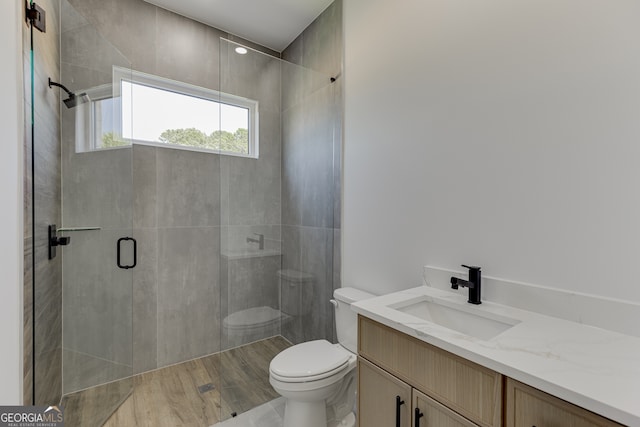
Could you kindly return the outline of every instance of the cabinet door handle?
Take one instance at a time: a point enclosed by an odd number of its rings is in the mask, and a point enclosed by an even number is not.
[[[415,414],[414,423],[414,427],[420,427],[420,417],[421,419],[424,415],[425,414],[421,412],[419,408],[415,408]]]
[[[402,401],[400,396],[396,396],[396,427],[400,427],[401,425],[401,406],[405,403],[403,399]]]

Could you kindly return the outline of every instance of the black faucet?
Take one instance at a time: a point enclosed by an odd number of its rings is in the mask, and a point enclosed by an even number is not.
[[[452,289],[458,289],[459,286],[466,287],[469,289],[469,295],[468,302],[475,305],[481,304],[481,267],[473,266],[461,265],[469,270],[469,279],[468,281],[455,277],[451,277],[451,281],[450,279]]]

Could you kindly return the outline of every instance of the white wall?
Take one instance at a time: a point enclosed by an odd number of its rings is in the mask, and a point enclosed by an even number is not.
[[[2,274],[0,287],[0,405],[22,404],[22,261],[23,257],[22,200],[22,85],[20,34],[22,20],[20,7],[23,3],[17,0],[0,2],[0,55],[2,62],[0,69],[0,128],[2,132],[0,144],[0,198],[2,205],[0,212],[0,223],[3,229],[3,242],[0,246],[0,270]]]
[[[460,263],[479,264],[488,275],[640,302],[640,142],[640,3],[636,0],[488,0],[480,1],[456,0],[345,0],[345,152],[344,161],[343,284],[383,292],[418,285],[423,264],[456,269]]]

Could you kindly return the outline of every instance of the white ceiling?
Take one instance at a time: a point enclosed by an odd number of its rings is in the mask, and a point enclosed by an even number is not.
[[[305,28],[331,4],[334,0],[144,0],[150,3],[177,13],[280,52],[286,48]]]

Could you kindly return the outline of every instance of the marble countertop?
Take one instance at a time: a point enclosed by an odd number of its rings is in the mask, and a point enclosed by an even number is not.
[[[389,307],[419,296],[434,297],[454,304],[471,305],[466,303],[466,292],[452,292],[425,286],[410,289],[358,302],[352,305],[352,309],[362,315],[500,373],[620,423],[631,426],[640,426],[640,338],[484,301],[480,306],[472,306],[470,310],[495,316],[502,316],[516,319],[519,323],[489,340],[484,340],[463,334],[405,313]]]

